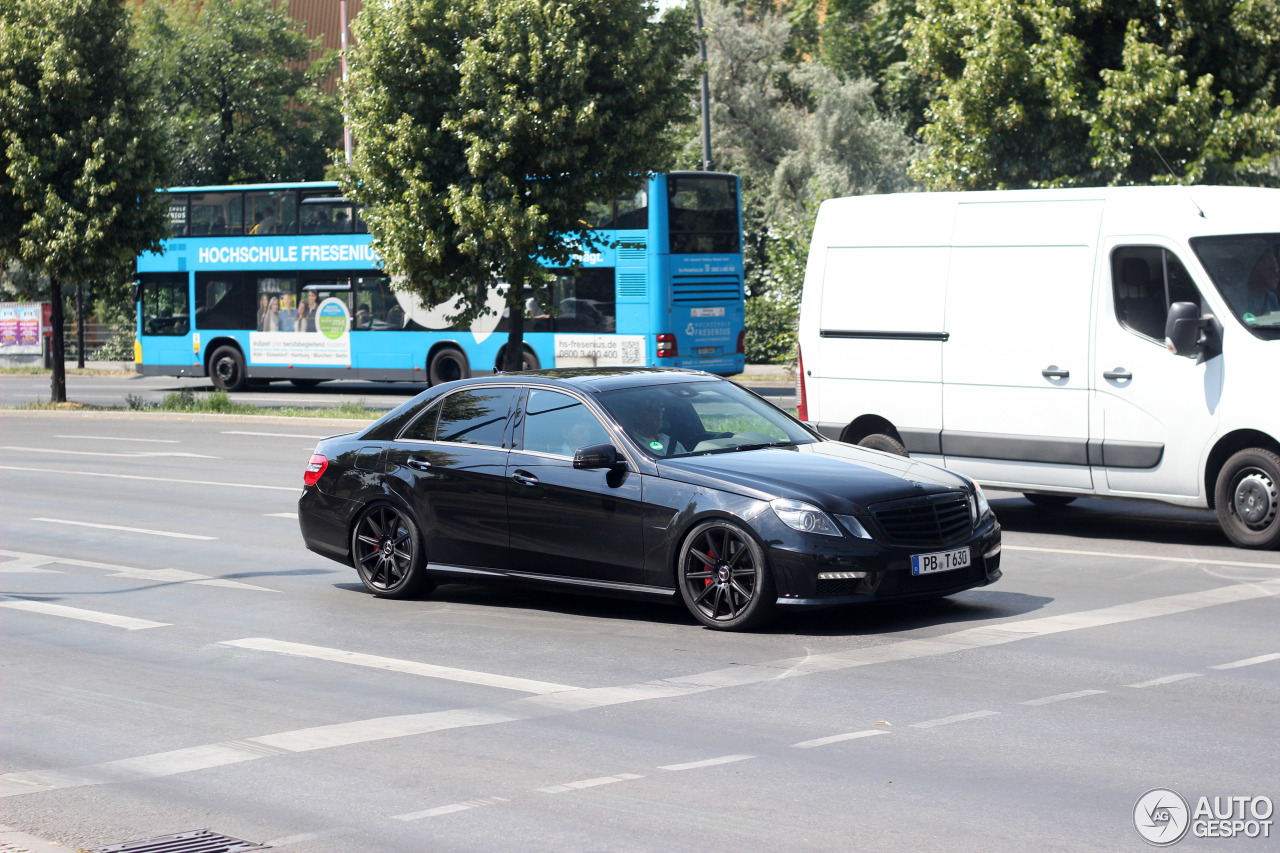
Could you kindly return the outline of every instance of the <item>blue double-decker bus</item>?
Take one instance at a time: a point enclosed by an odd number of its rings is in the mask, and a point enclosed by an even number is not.
[[[502,363],[509,321],[501,288],[490,289],[493,312],[463,329],[447,321],[454,305],[424,306],[383,272],[358,206],[344,198],[334,182],[172,188],[167,191],[171,230],[162,253],[143,253],[137,263],[136,370],[142,374],[210,378],[215,386],[230,391],[272,380],[288,380],[304,388],[332,378],[435,383],[491,372]],[[572,267],[553,270],[553,311],[543,313],[527,299],[523,361],[526,367],[680,366],[729,376],[744,370],[744,295],[739,181],[733,174],[677,172],[650,176],[625,196],[594,205],[588,216],[604,247],[583,250]]]

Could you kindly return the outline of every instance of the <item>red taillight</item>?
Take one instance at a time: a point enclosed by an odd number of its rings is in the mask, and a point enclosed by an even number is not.
[[[738,333],[735,354],[745,354],[745,328]]]
[[[669,358],[678,356],[676,340],[674,334],[665,333],[657,335],[657,341],[656,356],[659,358]]]
[[[796,389],[797,407],[797,416],[799,420],[806,422],[809,420],[807,408],[807,401],[805,383],[805,378],[802,354],[798,346],[797,348],[798,363],[797,370],[797,385]]]
[[[325,456],[318,454],[313,454],[311,457],[304,474],[304,483],[309,486],[314,485],[320,478],[328,467],[328,461]]]

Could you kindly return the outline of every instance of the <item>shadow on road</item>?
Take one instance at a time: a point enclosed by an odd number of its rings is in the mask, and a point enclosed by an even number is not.
[[[1139,543],[1230,547],[1230,542],[1222,533],[1213,510],[1186,508],[1135,500],[1079,499],[1067,506],[1059,508],[1036,507],[1024,498],[1005,494],[991,496],[990,503],[1004,529],[1010,531],[1068,536],[1099,540],[1120,540]]]

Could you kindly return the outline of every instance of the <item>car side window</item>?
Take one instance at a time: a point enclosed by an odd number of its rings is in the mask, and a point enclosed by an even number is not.
[[[419,415],[404,431],[399,438],[403,439],[422,441],[434,441],[440,410],[440,405],[432,405],[424,412]]]
[[[578,448],[611,442],[610,435],[591,411],[580,401],[569,395],[544,389],[531,389],[526,406],[522,446],[524,450],[572,457]]]
[[[507,422],[518,389],[511,388],[486,388],[458,391],[446,397],[440,407],[440,414],[433,440],[502,448]]]
[[[1200,296],[1184,265],[1172,252],[1157,246],[1129,246],[1117,248],[1112,254],[1111,262],[1114,302],[1117,319],[1121,325],[1138,334],[1158,342],[1163,342],[1169,305],[1173,302],[1193,302],[1199,307],[1201,303]]]

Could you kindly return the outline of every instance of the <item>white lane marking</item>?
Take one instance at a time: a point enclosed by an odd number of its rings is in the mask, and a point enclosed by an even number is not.
[[[221,645],[336,662],[385,670],[513,690],[535,694],[549,694],[580,689],[572,686],[437,665],[408,660],[403,660],[267,638],[248,638],[239,640],[223,641]]]
[[[37,447],[15,446],[0,446],[0,450],[18,451],[32,453],[43,453],[63,455],[128,458],[177,457],[207,459],[220,459],[221,457],[186,452],[168,451],[135,451],[121,452],[70,450]]]
[[[833,743],[885,734],[889,734],[889,730],[864,730],[854,732],[835,735],[792,744],[793,747],[806,749],[824,746]]]
[[[1156,561],[1177,563],[1231,566],[1257,568],[1280,569],[1280,564],[1254,561],[1242,561],[1135,554],[1068,549],[1047,548],[1004,544],[1002,550],[1009,551],[1038,552],[1084,556],[1089,556]]]
[[[409,822],[458,812],[484,806],[508,802],[509,800],[499,797],[488,797],[437,807],[430,809],[393,816],[393,819]]]
[[[556,716],[630,702],[694,695],[726,687],[765,683],[809,674],[947,654],[1089,628],[1105,626],[1280,595],[1278,580],[1237,584],[1086,611],[967,629],[938,637],[898,642],[862,649],[781,660],[691,675],[607,688],[589,688],[511,700],[494,705],[360,720],[277,733],[228,744],[224,743],[63,770],[28,770],[0,775],[0,797],[121,781],[121,764],[130,767],[130,779],[153,778],[204,769],[275,754],[310,751],[437,732]]]
[[[0,607],[97,623],[129,630],[138,630],[166,626],[171,623],[165,623],[54,604],[0,595]]]
[[[592,787],[643,778],[640,774],[623,774],[560,784],[537,789],[540,793],[555,794]]]
[[[1000,712],[992,711],[977,711],[968,713],[914,723],[910,727],[923,728],[929,728],[969,720],[983,718],[991,716],[1000,715]]]
[[[279,486],[182,479],[154,477],[120,474],[35,468],[18,466],[0,465],[0,470],[8,470],[30,472],[45,474],[64,474],[79,477],[101,477],[189,485],[223,486],[240,489],[257,489],[286,491],[297,493],[301,491],[301,486]]]
[[[1018,704],[1029,706],[1037,706],[1106,693],[1108,691],[1095,689],[1087,689],[1078,691],[1039,698],[1022,702]]]
[[[151,439],[143,438],[113,437],[106,436],[84,435],[55,435],[54,438],[73,439],[79,439],[99,441],[113,441],[147,443],[163,443],[174,444],[181,442],[178,440]]]
[[[657,769],[672,771],[680,771],[715,766],[753,759],[755,755],[735,754],[693,762],[661,766]]]
[[[0,556],[7,556],[38,561],[42,564],[53,563],[89,568],[101,569],[111,572],[110,576],[144,580],[157,583],[184,583],[259,591],[276,592],[277,590],[236,581],[175,569],[161,569],[151,570],[98,562],[4,550],[0,550]]]
[[[269,840],[262,842],[263,848],[274,849],[301,843],[314,841],[340,834],[341,830],[331,829],[297,834]]]
[[[121,531],[175,538],[193,539],[209,541],[216,540],[217,537],[163,531],[125,526],[105,524],[71,520],[40,517],[30,519],[33,521]]]
[[[221,431],[225,435],[236,435],[257,436],[270,437],[311,439],[318,440],[330,437],[329,435],[289,434],[285,434],[270,432],[238,431]]]
[[[281,513],[268,513],[263,515],[266,517],[273,517],[294,519],[298,519],[298,513],[283,512]]]
[[[1128,687],[1140,689],[1163,685],[1201,676],[1203,673],[1182,673],[1162,677],[1143,682],[1126,685]]]
[[[55,560],[34,555],[26,555],[4,563],[0,563],[0,573],[64,573],[59,570],[42,568]]]
[[[1280,653],[1271,653],[1233,662],[1218,665],[1210,666],[1210,669],[1222,670],[1231,669],[1253,665],[1280,659]]]

